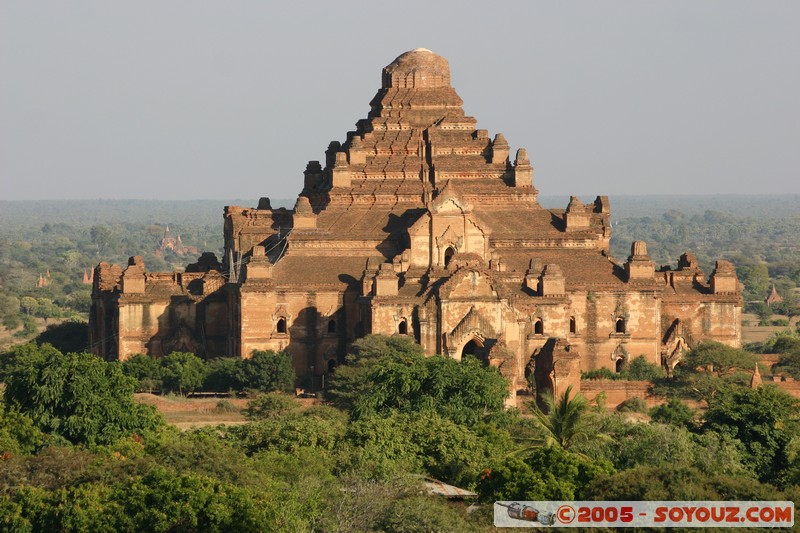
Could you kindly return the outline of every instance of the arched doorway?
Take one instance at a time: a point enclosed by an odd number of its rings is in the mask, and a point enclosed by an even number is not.
[[[620,358],[616,360],[615,367],[616,373],[621,373],[624,367],[624,359]]]
[[[398,333],[402,335],[407,335],[408,331],[408,327],[406,319],[402,319],[398,325]]]
[[[462,350],[462,358],[465,356],[474,356],[479,349],[483,348],[473,339],[466,344]]]
[[[480,338],[473,338],[465,344],[461,350],[460,357],[461,360],[470,357],[476,358],[485,364],[488,362],[488,357],[486,345]]]

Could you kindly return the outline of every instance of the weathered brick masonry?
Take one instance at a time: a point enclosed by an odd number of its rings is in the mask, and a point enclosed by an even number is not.
[[[538,204],[531,162],[524,147],[512,152],[503,134],[491,135],[463,112],[462,101],[451,85],[448,61],[425,48],[404,53],[383,69],[382,86],[370,104],[370,112],[342,142],[330,142],[323,162],[309,161],[295,209],[273,209],[266,197],[254,208],[226,206],[224,214],[225,253],[221,263],[208,253],[182,273],[152,273],[135,257],[125,270],[102,262],[95,270],[90,334],[94,352],[104,357],[124,359],[135,353],[164,354],[174,350],[193,351],[206,357],[225,355],[248,357],[254,349],[287,350],[299,375],[321,376],[341,362],[350,342],[368,333],[411,335],[427,353],[459,358],[468,353],[497,366],[510,379],[512,394],[533,375],[541,388],[555,388],[556,394],[568,384],[579,385],[579,372],[604,367],[618,371],[630,358],[643,354],[653,363],[675,364],[687,348],[706,338],[737,346],[741,343],[741,301],[736,275],[731,264],[721,260],[707,279],[692,253],[683,254],[675,268],[656,269],[643,242],[632,243],[631,254],[624,263],[609,256],[610,204],[604,195],[586,204],[573,196],[565,209],[545,209]]]

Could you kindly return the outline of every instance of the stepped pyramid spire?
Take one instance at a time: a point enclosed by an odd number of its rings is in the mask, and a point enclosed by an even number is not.
[[[500,132],[493,142],[487,130],[476,129],[477,119],[465,115],[462,100],[451,85],[450,68],[446,59],[425,48],[418,48],[402,54],[383,69],[381,87],[370,103],[368,117],[357,122],[355,131],[348,132],[344,143],[332,142],[326,153],[326,165],[322,174],[306,173],[305,189],[302,194],[310,198],[313,206],[341,203],[351,204],[354,195],[363,195],[390,203],[396,198],[400,203],[418,203],[428,186],[439,188],[447,180],[465,181],[465,194],[496,194],[521,193],[515,185],[527,188],[523,193],[534,199],[537,191],[531,186],[533,171],[525,150],[519,151],[518,171],[510,164],[508,143]]]
[[[783,302],[783,298],[779,294],[776,289],[775,285],[773,284],[769,295],[765,300],[766,305],[771,305],[775,303],[779,303]]]
[[[763,381],[759,370],[758,364],[756,364],[755,368],[750,384],[751,388],[757,388],[762,385]]]

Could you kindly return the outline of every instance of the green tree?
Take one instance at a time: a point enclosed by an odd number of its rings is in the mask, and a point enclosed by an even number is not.
[[[160,390],[162,382],[161,380],[162,372],[161,365],[158,359],[144,354],[135,354],[120,363],[123,373],[135,379],[137,383],[136,388],[136,392],[152,392],[155,390]]]
[[[782,332],[775,335],[765,343],[765,347],[771,352],[780,354],[779,360],[774,370],[777,373],[787,373],[796,379],[800,379],[800,334],[794,333]]]
[[[323,412],[308,409],[302,413],[291,413],[281,417],[267,419],[229,428],[228,435],[230,441],[249,454],[265,451],[279,451],[285,453],[294,453],[303,448],[311,448],[331,452],[337,445],[343,436],[347,422],[345,413],[340,413],[341,416],[328,416]]]
[[[66,299],[64,305],[78,312],[88,314],[91,309],[92,302],[91,291],[91,286],[82,286],[81,288],[70,293]]]
[[[20,309],[27,315],[33,315],[36,313],[39,304],[35,298],[29,296],[25,296],[20,299]]]
[[[21,323],[19,316],[20,310],[20,300],[14,296],[0,293],[0,322],[8,331],[17,328]]]
[[[106,249],[112,241],[112,231],[106,226],[95,225],[90,228],[90,234],[92,243],[95,244],[97,251],[100,252]]]
[[[117,530],[136,531],[253,531],[282,530],[286,525],[277,520],[282,506],[287,504],[275,487],[264,487],[258,494],[215,479],[206,475],[192,473],[177,475],[164,468],[157,468],[151,473],[127,483],[120,483],[115,486],[112,497],[122,509],[115,518]],[[308,529],[308,525],[299,520],[291,526],[292,530]]]
[[[440,356],[426,357],[419,346],[406,337],[371,336],[356,342],[347,364],[337,369],[330,383],[328,394],[336,406],[349,410],[355,418],[377,413],[386,413],[392,410],[407,412],[434,410],[459,424],[474,424],[489,416],[503,413],[508,384],[496,368],[486,368],[475,358],[467,358],[461,362]]]
[[[762,386],[756,389],[733,387],[721,389],[709,404],[702,428],[730,436],[741,441],[747,451],[746,461],[758,475],[760,481],[781,482],[789,465],[789,456],[788,447],[793,438],[797,438],[800,433],[798,422],[798,408],[800,402],[774,386]]]
[[[15,454],[30,454],[37,450],[45,444],[47,440],[45,435],[38,429],[30,418],[3,403],[0,403],[0,456],[6,453]]]
[[[647,466],[687,464],[699,469],[705,473],[717,473],[753,477],[752,469],[744,464],[744,449],[739,442],[729,436],[707,431],[701,435],[691,432],[684,427],[652,423],[633,422],[616,413],[596,414],[596,432],[605,438],[585,440],[575,447],[574,451],[598,461],[610,461],[617,470],[624,470],[640,466]]]
[[[459,510],[448,505],[439,498],[433,498],[427,495],[414,495],[405,497],[394,499],[385,511],[379,518],[379,529],[399,533],[415,533],[421,531],[428,531],[461,533],[473,529]]]
[[[246,388],[254,389],[266,392],[279,391],[293,391],[296,376],[292,364],[290,355],[284,352],[276,353],[270,350],[266,351],[254,350],[250,358],[242,361],[242,379]]]
[[[692,428],[697,424],[695,422],[697,415],[696,411],[688,406],[679,399],[675,397],[670,397],[667,403],[655,406],[649,411],[652,421],[681,427]]]
[[[330,382],[326,395],[336,406],[349,411],[353,409],[357,400],[370,394],[372,382],[369,376],[377,364],[385,360],[400,360],[407,355],[415,355],[424,356],[422,348],[406,336],[391,336],[369,335],[355,341],[346,357],[346,364],[337,367]]]
[[[756,356],[741,349],[735,348],[713,341],[704,341],[690,351],[685,358],[686,366],[706,372],[721,378],[726,376],[735,370],[744,370],[752,372],[757,361]]]
[[[176,391],[181,394],[192,392],[202,387],[207,371],[204,361],[192,353],[180,352],[172,352],[160,360],[162,385],[164,390],[174,392]]]
[[[705,341],[688,352],[683,361],[674,368],[672,377],[658,380],[653,388],[657,395],[668,396],[676,395],[685,398],[708,401],[721,389],[733,385],[748,385],[757,360],[756,356],[748,352],[712,341]]]
[[[664,369],[660,366],[649,362],[644,355],[639,355],[632,360],[624,367],[621,373],[622,379],[644,381],[651,381],[660,378],[664,376]]]
[[[241,390],[245,388],[243,372],[244,360],[238,357],[224,357],[211,359],[206,362],[208,371],[203,387],[206,391],[224,392]]]
[[[790,320],[800,314],[800,307],[798,304],[797,298],[791,290],[788,290],[784,298],[784,301],[773,305],[776,312],[787,316]]]
[[[231,483],[241,487],[258,488],[269,485],[273,478],[268,470],[256,468],[254,463],[242,450],[226,440],[217,428],[204,428],[183,432],[170,428],[170,431],[162,431],[146,442],[147,457],[179,474],[195,473],[213,477],[226,483]]]
[[[478,490],[483,501],[509,500],[573,500],[580,496],[586,486],[596,479],[614,473],[614,468],[606,461],[595,461],[555,446],[535,447],[526,457],[509,456],[485,471],[478,486]]]
[[[769,271],[766,263],[761,262],[757,263],[738,266],[738,272],[739,278],[743,283],[748,296],[760,299],[765,297],[770,286]]]
[[[751,311],[758,317],[760,325],[765,325],[764,323],[768,321],[771,317],[773,313],[773,310],[770,306],[763,302],[758,302],[749,306]]]
[[[461,486],[473,487],[482,470],[494,460],[510,451],[513,446],[508,435],[494,435],[490,439],[486,434],[456,423],[432,411],[408,412],[393,411],[364,417],[348,425],[345,440],[356,454],[349,459],[379,477],[388,479],[404,471],[430,475],[435,478]]]
[[[118,365],[108,363],[88,353],[71,353],[63,355],[50,345],[41,347],[28,347],[17,357],[8,376],[4,396],[7,403],[32,419],[41,430],[59,435],[74,443],[107,444],[115,441],[124,436],[155,429],[164,422],[152,407],[136,404],[133,400],[134,381],[123,374]]]
[[[783,354],[800,352],[800,335],[787,332],[781,332],[776,334],[775,334],[771,340],[772,350],[776,353]]]
[[[668,464],[657,466],[642,466],[619,472],[609,476],[599,477],[587,485],[582,494],[582,498],[593,500],[632,501],[686,501],[701,500],[722,501],[726,500],[735,501],[784,500],[784,496],[773,486],[743,477],[718,474],[704,474],[692,466]]]

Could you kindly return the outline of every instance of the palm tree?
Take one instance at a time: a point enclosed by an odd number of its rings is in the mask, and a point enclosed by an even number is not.
[[[554,443],[566,450],[583,440],[595,435],[592,427],[588,401],[580,393],[571,398],[572,386],[570,384],[557,402],[551,394],[544,394],[543,399],[546,407],[546,411],[541,410],[533,401],[531,405],[531,409],[539,428],[543,431],[545,440],[549,444]]]

